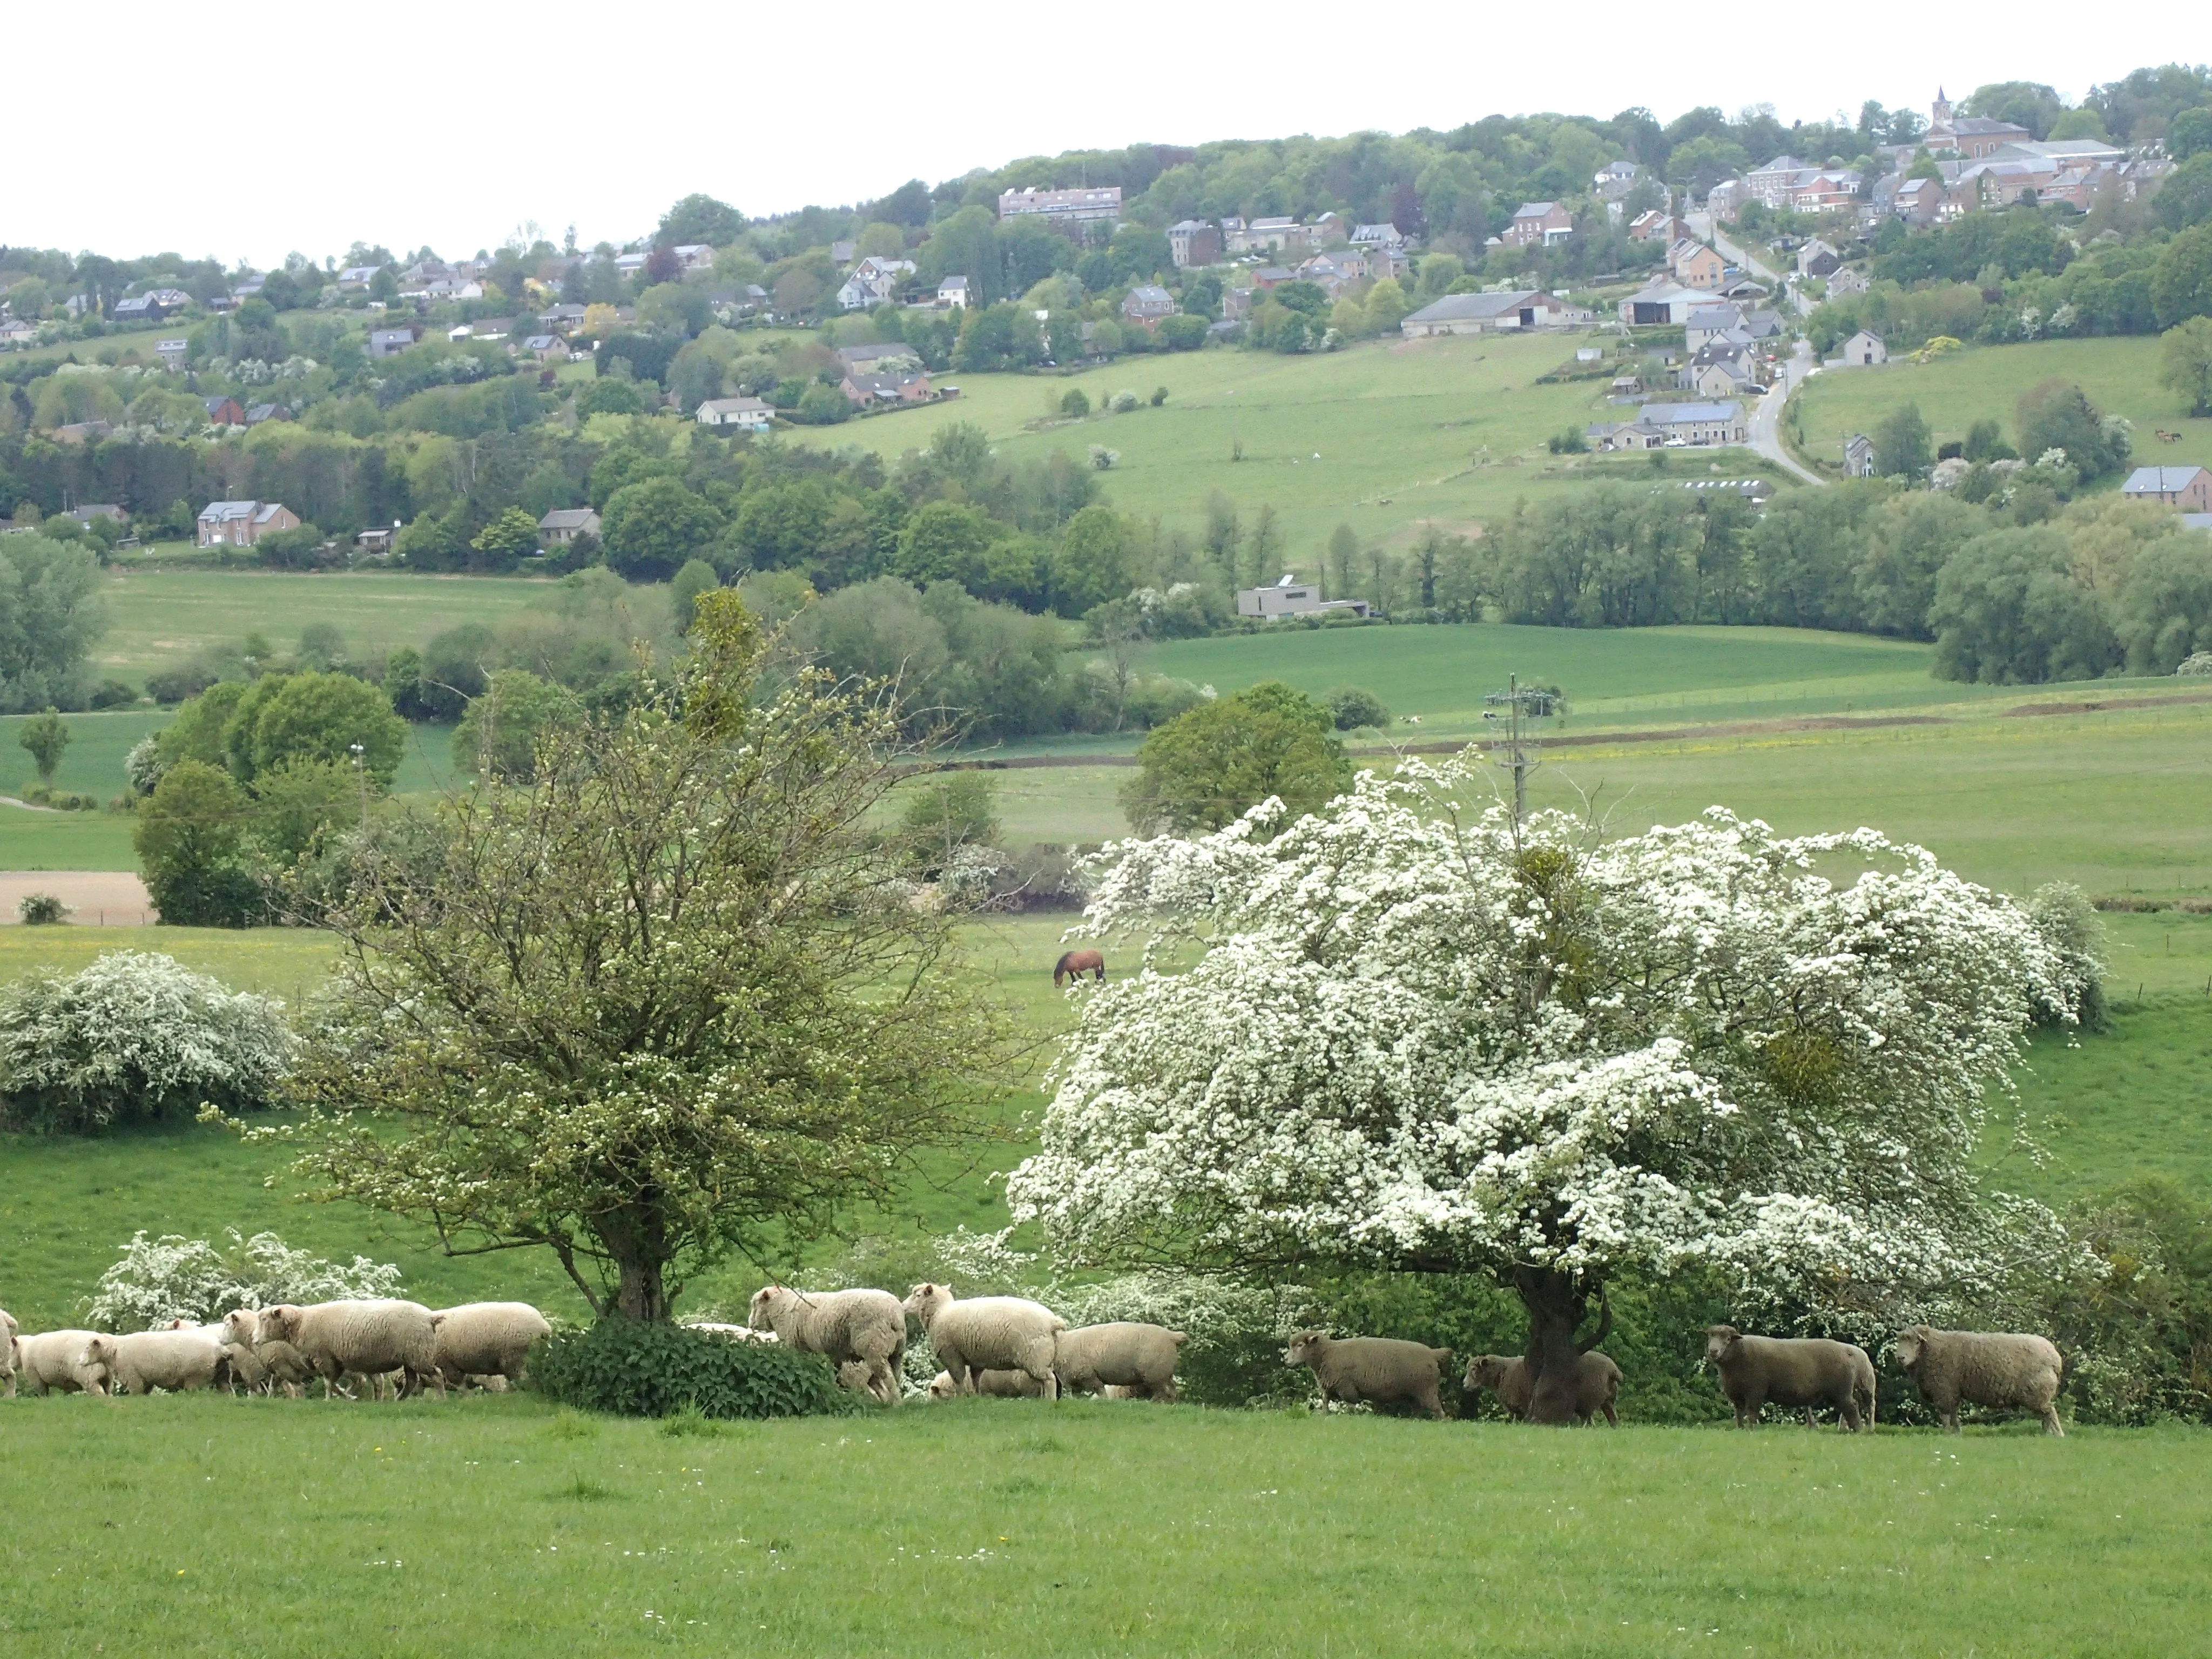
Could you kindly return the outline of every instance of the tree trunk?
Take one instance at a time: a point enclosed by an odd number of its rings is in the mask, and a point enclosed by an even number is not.
[[[1583,1347],[1577,1334],[1586,1315],[1590,1286],[1568,1273],[1518,1263],[1512,1268],[1510,1283],[1528,1311],[1529,1330],[1524,1359],[1535,1381],[1528,1418],[1533,1423],[1559,1425],[1577,1422],[1575,1403]]]
[[[608,1255],[619,1270],[613,1311],[622,1317],[663,1322],[671,1316],[662,1275],[670,1255],[665,1243],[665,1219],[656,1208],[641,1204],[601,1224],[597,1230]]]

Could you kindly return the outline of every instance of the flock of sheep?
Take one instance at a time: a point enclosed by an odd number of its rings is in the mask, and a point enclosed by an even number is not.
[[[123,1393],[229,1387],[298,1394],[319,1376],[325,1399],[342,1389],[406,1395],[470,1384],[499,1389],[520,1378],[530,1346],[550,1328],[536,1310],[522,1303],[476,1303],[436,1311],[410,1301],[376,1298],[234,1311],[220,1322],[118,1335],[71,1329],[21,1337],[15,1319],[0,1310],[0,1391]],[[903,1300],[872,1288],[811,1293],[771,1285],[753,1296],[746,1325],[703,1328],[824,1356],[846,1387],[889,1407],[900,1401],[909,1318],[919,1323],[942,1368],[928,1389],[933,1399],[975,1394],[1055,1399],[1066,1393],[1173,1401],[1182,1332],[1125,1321],[1074,1328],[1042,1304],[1016,1297],[957,1297],[949,1285],[922,1283]],[[1895,1339],[1896,1358],[1947,1429],[1956,1431],[1960,1404],[2034,1412],[2051,1435],[2064,1433],[2054,1407],[2064,1366],[2055,1346],[2039,1335],[1948,1331],[1915,1324]],[[1833,1409],[1847,1431],[1873,1425],[1875,1369],[1863,1348],[1835,1340],[1766,1338],[1722,1325],[1709,1328],[1705,1351],[1740,1425],[1756,1424],[1765,1404],[1788,1409]],[[1285,1358],[1312,1370],[1325,1401],[1412,1405],[1437,1419],[1450,1351],[1389,1338],[1338,1338],[1311,1329],[1293,1336]],[[1528,1414],[1535,1381],[1524,1358],[1483,1354],[1467,1362],[1463,1387],[1492,1389],[1514,1417]],[[1572,1413],[1585,1425],[1601,1413],[1613,1425],[1620,1370],[1606,1354],[1581,1354]]]

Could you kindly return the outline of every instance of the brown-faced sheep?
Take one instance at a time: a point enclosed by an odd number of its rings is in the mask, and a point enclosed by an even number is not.
[[[1765,1402],[1792,1409],[1831,1406],[1838,1412],[1843,1429],[1855,1432],[1873,1419],[1872,1365],[1863,1350],[1854,1345],[1822,1339],[1778,1339],[1746,1334],[1729,1324],[1708,1328],[1705,1357],[1716,1366],[1723,1394],[1731,1402],[1738,1426],[1756,1426]]]
[[[866,1368],[866,1392],[883,1405],[897,1406],[902,1397],[900,1378],[906,1346],[905,1312],[898,1300],[888,1292],[870,1288],[811,1293],[772,1285],[757,1291],[750,1301],[748,1323],[755,1331],[772,1329],[779,1342],[803,1352],[822,1353],[838,1367],[856,1361]]]
[[[258,1312],[256,1349],[271,1340],[292,1344],[325,1383],[325,1399],[331,1397],[340,1378],[350,1371],[372,1379],[396,1370],[405,1373],[402,1393],[414,1392],[429,1382],[442,1399],[446,1384],[436,1364],[436,1335],[441,1317],[419,1304],[397,1299],[341,1300],[304,1307],[282,1304]]]
[[[1469,1359],[1463,1377],[1463,1388],[1470,1392],[1484,1387],[1495,1391],[1502,1406],[1517,1420],[1526,1420],[1534,1389],[1534,1378],[1524,1358],[1483,1354]],[[1585,1352],[1580,1356],[1574,1396],[1574,1413],[1579,1424],[1588,1426],[1601,1412],[1611,1425],[1617,1426],[1616,1401],[1621,1376],[1619,1366],[1602,1352]]]
[[[1325,1401],[1379,1404],[1413,1401],[1434,1419],[1443,1417],[1439,1392],[1442,1368],[1449,1363],[1452,1351],[1394,1339],[1333,1338],[1319,1329],[1296,1333],[1284,1357],[1288,1364],[1312,1369]]]
[[[1916,1324],[1898,1335],[1893,1347],[1900,1366],[1915,1379],[1923,1401],[1936,1412],[1945,1429],[1957,1433],[1960,1402],[2001,1409],[2015,1408],[2037,1413],[2050,1435],[2065,1434],[2054,1405],[2063,1374],[2063,1361],[2055,1346],[2043,1336],[2024,1334],[1988,1334],[1937,1329]]]
[[[1043,1398],[1057,1399],[1058,1389],[1054,1370],[1055,1337],[1067,1328],[1066,1321],[1036,1302],[1005,1296],[959,1300],[950,1285],[926,1283],[915,1286],[902,1307],[921,1322],[937,1358],[963,1393],[975,1393],[977,1377],[987,1370],[1019,1370],[1039,1383]]]
[[[19,1381],[34,1395],[43,1395],[50,1392],[82,1392],[99,1395],[106,1395],[112,1377],[115,1356],[113,1337],[83,1330],[68,1329],[15,1339]]]
[[[1006,1398],[1040,1398],[1043,1394],[1043,1385],[1036,1379],[1020,1370],[987,1370],[979,1375],[973,1392],[979,1396]],[[962,1391],[949,1371],[939,1371],[927,1390],[932,1400],[941,1401],[957,1397]]]
[[[1127,1396],[1170,1401],[1177,1396],[1173,1376],[1179,1347],[1186,1334],[1146,1323],[1119,1321],[1063,1331],[1056,1335],[1054,1369],[1061,1395],[1100,1392],[1111,1384],[1128,1389]]]
[[[436,1334],[435,1363],[448,1386],[459,1386],[471,1377],[494,1376],[520,1381],[532,1343],[550,1333],[550,1325],[534,1307],[520,1302],[463,1304],[441,1311]]]

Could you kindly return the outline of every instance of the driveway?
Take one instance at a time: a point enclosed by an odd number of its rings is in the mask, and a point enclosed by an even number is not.
[[[1784,449],[1779,429],[1783,411],[1790,398],[1804,380],[1820,370],[1808,343],[1800,340],[1792,356],[1786,360],[1776,384],[1752,408],[1749,426],[1751,447],[1802,481],[1814,485],[1824,485],[1828,482],[1797,462]]]

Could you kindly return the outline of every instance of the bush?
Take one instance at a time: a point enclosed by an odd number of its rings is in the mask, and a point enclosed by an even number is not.
[[[82,1133],[211,1103],[229,1110],[255,1109],[272,1103],[293,1063],[296,1043],[276,1003],[255,994],[230,993],[220,982],[157,953],[110,952],[69,979],[40,974],[0,990],[0,1109],[11,1124],[47,1133]]]
[[[34,893],[25,896],[18,904],[19,920],[25,925],[52,925],[63,922],[70,911],[56,895]]]
[[[125,683],[112,678],[100,680],[89,696],[88,705],[93,710],[103,710],[135,705],[139,700],[139,693]]]
[[[212,667],[195,662],[153,672],[146,677],[147,691],[159,705],[173,706],[200,695],[217,682],[219,676]]]
[[[397,1297],[403,1290],[401,1270],[357,1255],[348,1267],[288,1246],[272,1231],[244,1240],[232,1229],[227,1250],[208,1242],[169,1234],[150,1243],[143,1231],[137,1232],[118,1261],[104,1273],[85,1316],[98,1330],[124,1332],[159,1328],[177,1317],[207,1324],[237,1309],[256,1309],[283,1303],[307,1304],[327,1300]]]
[[[1340,686],[1325,693],[1322,701],[1331,714],[1336,731],[1350,732],[1365,727],[1387,728],[1391,722],[1391,713],[1377,695],[1364,688],[1354,686]]]
[[[712,1419],[851,1413],[859,1403],[838,1386],[828,1360],[775,1344],[747,1341],[677,1326],[616,1318],[604,1320],[583,1333],[544,1338],[533,1347],[528,1368],[534,1386],[556,1401],[583,1410],[624,1416],[667,1418],[688,1407]]]
[[[1046,1295],[1049,1304],[1074,1326],[1123,1320],[1156,1324],[1186,1333],[1176,1362],[1177,1387],[1182,1398],[1194,1404],[1231,1407],[1280,1406],[1305,1398],[1312,1392],[1310,1373],[1288,1367],[1282,1356],[1285,1344],[1292,1331],[1321,1320],[1312,1293],[1299,1287],[1255,1287],[1203,1278],[1139,1273],[1091,1285],[1059,1289]]]

